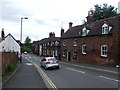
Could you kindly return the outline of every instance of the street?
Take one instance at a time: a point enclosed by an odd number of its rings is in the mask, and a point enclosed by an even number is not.
[[[109,67],[105,67],[105,70],[103,66],[101,70],[100,67],[95,68],[94,66],[94,68],[89,66],[85,66],[85,65],[83,66],[75,64],[63,62],[60,62],[60,69],[44,70],[44,68],[41,68],[39,62],[40,64],[40,59],[42,58],[35,55],[29,54],[27,55],[23,55],[24,58],[28,60],[32,63],[33,63],[38,67],[40,67],[37,69],[41,69],[48,77],[57,88],[118,88],[118,84],[120,81],[118,79],[118,69],[114,67],[113,68]]]

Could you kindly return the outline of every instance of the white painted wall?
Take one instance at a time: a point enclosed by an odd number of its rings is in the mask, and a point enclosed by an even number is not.
[[[9,34],[0,44],[0,52],[3,52],[5,50],[7,52],[11,51],[11,52],[15,51],[13,52],[18,52],[20,55],[20,48],[19,44],[15,41],[11,35]]]

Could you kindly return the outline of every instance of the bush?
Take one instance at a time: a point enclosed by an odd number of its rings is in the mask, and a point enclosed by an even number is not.
[[[8,73],[12,72],[13,71],[14,71],[17,66],[15,64],[12,64],[8,65],[8,66],[5,72]]]

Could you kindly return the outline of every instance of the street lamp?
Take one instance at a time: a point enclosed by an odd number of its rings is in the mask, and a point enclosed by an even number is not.
[[[20,42],[20,47],[22,43],[22,20],[24,19],[28,19],[28,17],[21,17],[21,29]],[[21,48],[20,55],[20,63],[22,63],[22,50]]]
[[[21,20],[21,30],[20,41],[22,44],[22,20],[24,19],[28,19],[28,17],[22,17]]]

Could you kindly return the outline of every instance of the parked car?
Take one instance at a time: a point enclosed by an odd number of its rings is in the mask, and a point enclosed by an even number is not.
[[[42,67],[46,68],[44,69],[53,68],[58,68],[59,70],[59,61],[55,59],[57,58],[53,57],[46,57],[44,58],[40,61],[41,68]]]
[[[24,53],[25,54],[27,54],[26,50]]]

